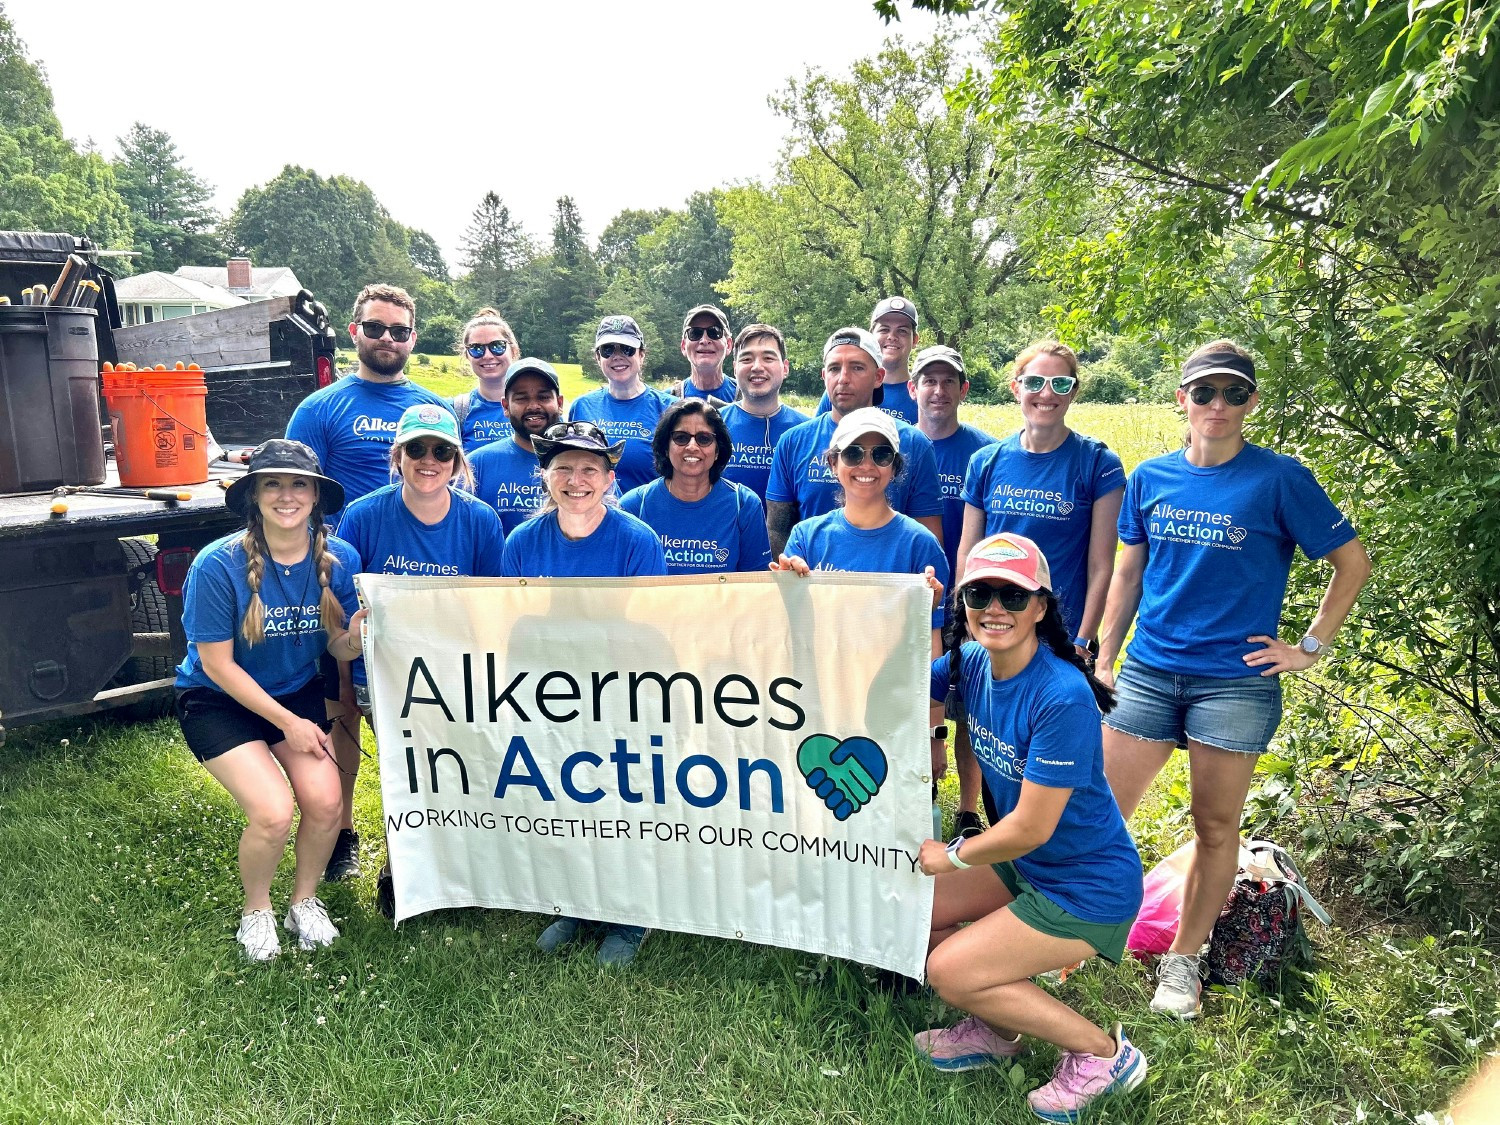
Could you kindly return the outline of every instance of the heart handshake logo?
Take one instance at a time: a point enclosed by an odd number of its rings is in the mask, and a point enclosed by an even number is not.
[[[724,548],[720,548],[714,553],[717,560],[720,564],[727,562],[729,555],[729,551]]]
[[[1233,543],[1237,545],[1244,541],[1247,535],[1246,529],[1236,526],[1232,526],[1227,529],[1226,534],[1227,538]]]
[[[797,764],[807,783],[840,821],[848,819],[873,799],[880,789],[888,773],[887,758],[880,746],[868,737],[858,736],[840,740],[827,734],[815,734],[805,739],[798,748]]]
[[[1071,513],[1074,507],[1073,502],[1064,500],[1056,502],[1056,510],[1061,514],[1065,516]]]

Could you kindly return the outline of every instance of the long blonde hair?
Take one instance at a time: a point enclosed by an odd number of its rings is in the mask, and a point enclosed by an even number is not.
[[[252,594],[240,628],[241,636],[252,647],[264,640],[265,607],[260,592],[266,565],[270,552],[264,536],[263,518],[258,505],[259,493],[263,482],[257,481],[255,497],[248,506],[247,527],[239,542],[247,558],[247,583]],[[319,602],[320,625],[329,634],[345,625],[346,618],[343,608],[331,588],[332,570],[338,559],[327,547],[328,531],[319,506],[310,523],[312,534],[311,552],[316,562],[318,579],[321,590]]]

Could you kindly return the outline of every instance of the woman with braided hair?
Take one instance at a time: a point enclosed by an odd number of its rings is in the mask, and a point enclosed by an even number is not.
[[[1060,612],[1047,560],[1033,540],[1004,532],[981,540],[970,553],[957,586],[958,639],[932,666],[930,692],[933,722],[940,720],[949,692],[957,692],[965,708],[973,750],[1001,815],[979,836],[923,843],[918,859],[925,874],[936,876],[927,970],[929,982],[944,1000],[970,1015],[952,1027],[923,1031],[914,1038],[919,1052],[938,1069],[954,1073],[1004,1062],[1024,1052],[1023,1033],[1054,1044],[1062,1053],[1051,1081],[1027,1095],[1034,1114],[1047,1121],[1073,1121],[1095,1098],[1136,1088],[1146,1077],[1147,1061],[1117,1024],[1105,1031],[1032,982],[1032,978],[1098,955],[1117,963],[1142,897],[1142,863],[1104,776],[1100,713],[1113,707],[1113,694],[1090,673]]]
[[[345,662],[357,655],[363,617],[352,582],[360,561],[351,547],[328,534],[322,512],[343,507],[343,486],[322,474],[315,452],[300,442],[276,438],[253,450],[246,474],[226,490],[225,506],[246,518],[246,529],[211,543],[194,558],[185,584],[183,623],[189,649],[176,675],[176,711],[189,749],[241,807],[248,820],[238,847],[245,906],[236,936],[250,960],[269,961],[281,951],[270,896],[271,883],[286,845],[294,809],[300,810],[294,886],[284,924],[305,950],[331,944],[339,935],[316,891],[338,832],[342,806],[339,772],[330,751],[317,661],[324,651]]]

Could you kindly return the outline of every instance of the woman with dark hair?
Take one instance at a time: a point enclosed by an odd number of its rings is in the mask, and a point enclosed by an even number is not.
[[[764,511],[758,495],[721,476],[732,455],[731,439],[718,409],[700,397],[677,400],[661,416],[653,436],[652,455],[658,478],[623,495],[620,508],[640,518],[659,535],[665,551],[668,575],[762,570],[772,561]]]
[[[958,1072],[1000,1063],[1023,1053],[1023,1033],[1054,1044],[1063,1050],[1051,1081],[1027,1095],[1032,1111],[1043,1120],[1072,1122],[1097,1097],[1136,1088],[1146,1077],[1147,1061],[1117,1024],[1105,1031],[1032,982],[1033,978],[1099,954],[1117,964],[1142,897],[1142,865],[1104,776],[1100,713],[1113,707],[1112,693],[1091,675],[1061,616],[1046,558],[1032,540],[1003,532],[977,543],[957,584],[955,608],[961,626],[953,648],[931,664],[931,718],[939,722],[951,692],[964,703],[972,745],[999,812],[992,826],[975,837],[925,841],[918,856],[923,871],[935,879],[927,979],[943,1000],[971,1014],[952,1027],[921,1032],[914,1038],[919,1052],[941,1071]]]
[[[343,507],[344,488],[321,472],[316,454],[301,442],[275,439],[253,450],[246,474],[225,491],[226,508],[245,517],[246,529],[216,541],[195,555],[185,583],[183,625],[189,647],[176,676],[176,711],[189,749],[238,804],[248,819],[239,843],[239,867],[246,902],[236,936],[250,960],[269,961],[281,952],[269,890],[287,841],[294,811],[299,811],[294,886],[284,924],[305,950],[331,944],[339,935],[316,891],[338,834],[342,805],[340,774],[330,753],[318,660],[323,651],[345,662],[359,654],[362,617],[352,581],[360,563],[352,547],[329,535],[322,512]]]
[[[1107,776],[1122,813],[1130,817],[1177,745],[1185,745],[1189,759],[1191,810],[1196,842],[1185,885],[1182,913],[1172,947],[1160,960],[1153,1009],[1179,1018],[1192,1019],[1200,1010],[1200,954],[1233,886],[1238,864],[1241,815],[1259,755],[1266,750],[1281,718],[1281,673],[1306,671],[1326,652],[1370,574],[1370,561],[1353,528],[1308,469],[1295,460],[1244,440],[1244,423],[1259,401],[1253,358],[1231,340],[1216,340],[1195,350],[1185,362],[1176,400],[1186,412],[1190,439],[1186,448],[1145,461],[1129,477],[1119,521],[1122,550],[1106,602],[1098,661],[1100,678],[1116,686],[1120,706],[1105,719],[1104,745]],[[1298,546],[1309,559],[1328,559],[1334,573],[1301,641],[1287,643],[1278,637],[1293,554]],[[1116,676],[1114,664],[1134,620],[1127,659]]]
[[[652,529],[611,501],[616,469],[625,447],[623,440],[611,444],[602,429],[589,421],[556,422],[532,440],[548,495],[539,512],[520,525],[506,540],[502,567],[504,576],[547,578],[661,576],[667,573],[661,544]],[[609,922],[596,960],[602,965],[619,968],[632,962],[649,930],[643,927]],[[581,937],[587,920],[563,916],[545,929],[536,943],[543,952],[552,953]]]

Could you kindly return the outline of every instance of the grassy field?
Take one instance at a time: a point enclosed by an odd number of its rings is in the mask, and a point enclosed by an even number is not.
[[[174,721],[132,726],[70,722],[13,731],[0,758],[0,1122],[153,1122],[950,1123],[1030,1122],[1023,1091],[1045,1080],[1056,1056],[1046,1047],[1009,1069],[943,1077],[913,1057],[910,1033],[955,1018],[927,993],[897,998],[875,989],[861,967],[788,951],[667,933],[653,935],[628,973],[599,971],[588,952],[547,959],[532,944],[548,918],[515,912],[447,911],[412,920],[395,932],[371,907],[380,829],[376,763],[361,770],[356,818],[366,840],[364,878],[324,890],[344,939],[314,957],[289,951],[271,965],[248,966],[232,939],[240,903],[233,856],[242,821],[230,798],[189,757]],[[1333,887],[1319,886],[1340,924],[1313,932],[1320,963],[1275,998],[1240,989],[1210,995],[1202,1021],[1180,1026],[1145,1011],[1152,984],[1143,965],[1092,963],[1061,986],[1062,995],[1099,1022],[1119,1017],[1152,1062],[1148,1087],[1089,1116],[1089,1122],[1150,1125],[1411,1122],[1439,1109],[1500,1030],[1496,959],[1463,934],[1431,935],[1364,915]],[[1170,408],[1075,406],[1070,422],[1116,447],[1129,466],[1176,444],[1179,428]],[[1186,833],[1186,779],[1169,769],[1133,827],[1149,864]],[[454,362],[413,368],[413,375],[446,394],[467,384]],[[1000,435],[1018,426],[1014,407],[976,407],[968,420]],[[282,909],[291,883],[288,861],[272,896]],[[563,375],[572,395],[583,381],[576,368]]]

